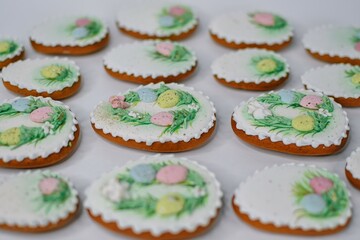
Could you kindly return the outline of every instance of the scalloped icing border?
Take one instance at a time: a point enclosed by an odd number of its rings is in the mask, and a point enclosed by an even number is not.
[[[336,66],[349,66],[355,67],[353,66],[355,65],[339,63],[341,64],[326,64],[325,66],[315,67],[317,68],[312,68],[304,73],[301,77],[303,85],[307,86],[305,87],[314,91],[321,92],[322,92],[327,95],[332,97],[339,98],[347,98],[345,99],[352,98],[360,98],[360,93],[355,95],[340,95],[334,92],[322,89],[313,85],[307,81],[306,80],[305,78],[307,74],[311,74],[311,73],[320,69],[330,68]]]
[[[324,168],[317,167],[314,165],[299,164],[291,163],[284,163],[286,164],[278,165],[276,164],[270,167],[266,167],[261,170],[257,170],[251,175],[246,178],[245,181],[242,181],[235,191],[234,194],[234,204],[238,207],[239,211],[249,216],[250,219],[255,221],[257,220],[264,224],[269,224],[269,223],[273,224],[277,227],[289,227],[290,229],[294,229],[299,228],[303,230],[313,230],[320,231],[328,229],[333,229],[339,226],[344,226],[352,215],[351,209],[353,208],[351,201],[351,195],[344,181],[335,173],[331,172]],[[346,215],[339,221],[337,225],[329,225],[323,228],[318,228],[311,226],[298,226],[290,225],[285,222],[277,221],[266,219],[258,214],[252,214],[250,211],[241,209],[241,203],[238,197],[239,194],[241,194],[241,187],[256,175],[262,172],[266,171],[271,168],[280,168],[283,166],[291,166],[304,167],[320,169],[329,172],[339,178],[347,192],[349,199],[349,206]]]
[[[154,79],[158,77],[170,77],[174,76],[175,77],[181,74],[184,74],[192,70],[197,64],[197,58],[195,52],[188,47],[184,45],[177,42],[168,41],[152,40],[146,40],[144,41],[137,41],[132,43],[122,44],[121,44],[114,48],[108,53],[104,56],[103,61],[105,67],[109,69],[113,72],[116,72],[122,74],[130,75],[136,77],[140,77],[145,78],[150,77]],[[147,45],[149,43],[157,43],[159,42],[169,42],[178,44],[181,46],[185,47],[191,53],[192,57],[192,61],[193,62],[189,63],[189,66],[172,74],[156,74],[144,73],[128,72],[125,70],[120,69],[109,61],[107,58],[111,53],[115,52],[119,49],[125,47],[125,48],[130,45],[139,44]]]
[[[68,135],[67,139],[64,140],[60,143],[59,143],[57,148],[50,151],[45,151],[41,153],[35,154],[31,156],[24,155],[17,158],[16,156],[3,156],[2,161],[7,162],[12,161],[10,160],[15,160],[20,163],[23,159],[27,158],[31,159],[35,159],[39,157],[45,158],[54,153],[59,153],[63,147],[69,146],[68,145],[69,141],[70,141],[74,140],[75,136],[75,132],[78,131],[77,127],[75,126],[79,123],[76,119],[75,114],[71,111],[70,107],[59,101],[56,101],[48,97],[47,98],[39,97],[32,97],[32,98],[37,99],[41,99],[45,101],[49,100],[58,104],[59,104],[65,108],[66,108],[72,117],[72,126],[71,128],[72,132]],[[18,97],[11,99],[7,99],[0,104],[6,103],[9,103],[13,102],[18,99],[23,98],[29,98],[31,97]]]
[[[78,192],[75,188],[73,184],[68,178],[61,175],[56,172],[55,172],[48,170],[26,170],[28,171],[23,171],[15,175],[13,175],[7,178],[0,179],[0,185],[6,183],[6,181],[10,178],[15,178],[22,175],[32,174],[43,173],[47,173],[54,174],[58,176],[62,179],[67,182],[70,188],[73,195],[71,201],[72,205],[74,206],[61,214],[60,213],[53,217],[53,218],[46,220],[42,222],[35,222],[23,221],[19,222],[9,221],[8,219],[4,219],[0,218],[0,224],[5,224],[11,226],[28,227],[34,228],[39,227],[43,227],[50,224],[55,224],[61,220],[65,219],[71,214],[75,212],[80,201],[79,199]]]
[[[85,191],[86,198],[84,204],[85,208],[86,208],[95,216],[101,216],[102,220],[107,223],[112,222],[116,222],[118,229],[126,229],[130,227],[135,233],[140,233],[148,231],[155,236],[159,236],[165,233],[177,234],[184,230],[191,232],[195,232],[198,227],[203,226],[207,226],[210,222],[217,214],[218,210],[220,210],[222,206],[222,201],[223,193],[221,190],[221,186],[219,182],[216,178],[214,173],[208,170],[205,166],[201,165],[195,161],[186,159],[188,158],[176,158],[177,161],[184,161],[201,169],[208,173],[208,174],[213,180],[217,190],[216,195],[218,196],[215,204],[215,208],[208,212],[207,217],[199,221],[187,222],[185,226],[177,227],[173,225],[168,228],[159,228],[150,226],[142,228],[137,227],[135,223],[128,222],[124,221],[120,222],[113,217],[109,215],[103,214],[99,209],[93,209],[97,206],[92,206],[88,199],[90,189],[90,185]],[[158,154],[150,156],[144,156],[137,160],[133,160],[121,167],[117,167],[113,170],[111,172],[119,171],[130,165],[134,162],[139,162],[162,161],[166,158],[175,158],[174,154]],[[98,180],[110,173],[110,172],[106,172],[101,175],[97,180]]]
[[[217,76],[219,78],[223,79],[227,82],[231,82],[240,83],[240,82],[251,83],[259,84],[264,83],[269,83],[273,81],[277,81],[286,76],[290,73],[290,67],[287,61],[282,55],[278,54],[273,51],[263,49],[245,48],[246,49],[237,50],[237,51],[224,54],[213,61],[212,65],[211,66],[212,74]],[[239,78],[241,77],[234,79],[228,79],[223,75],[216,72],[215,65],[219,65],[218,61],[223,59],[221,58],[226,57],[227,57],[231,55],[236,57],[233,58],[239,57],[238,54],[245,51],[257,51],[260,53],[269,54],[275,56],[281,60],[285,63],[285,71],[280,75],[273,78],[268,77],[261,79],[261,81],[256,82],[257,79],[253,78]]]
[[[126,135],[125,136],[119,135],[115,135],[103,126],[99,126],[96,122],[94,116],[94,112],[99,104],[104,103],[101,100],[94,108],[90,115],[90,120],[96,129],[102,130],[106,134],[111,134],[112,137],[119,137],[126,141],[130,140],[134,140],[138,143],[144,142],[146,145],[151,146],[155,142],[162,142],[160,143],[171,142],[176,143],[180,141],[189,142],[192,138],[199,139],[202,134],[206,133],[214,126],[216,119],[216,115],[215,117],[216,110],[212,101],[210,101],[209,97],[204,95],[201,91],[196,91],[193,87],[188,87],[183,84],[169,83],[171,84],[166,84],[167,86],[171,85],[175,85],[181,88],[185,87],[193,91],[197,92],[201,95],[207,100],[208,100],[212,108],[212,118],[207,127],[199,130],[199,132],[188,138],[179,137],[171,136],[165,137],[161,137],[157,139],[151,139],[143,137],[130,137]],[[143,87],[163,84],[165,83],[161,82],[156,84],[152,83],[145,85],[141,85],[136,88],[125,91],[124,94],[128,93],[130,91],[136,91]],[[121,93],[117,94],[120,95]]]
[[[45,58],[39,58],[22,60],[12,63],[5,67],[0,74],[0,78],[5,82],[9,82],[8,83],[21,89],[34,90],[39,93],[45,92],[50,94],[56,91],[61,91],[66,88],[69,87],[73,86],[75,83],[79,81],[80,73],[80,69],[78,65],[73,61],[68,58],[64,57],[65,58],[59,57],[54,57],[52,58],[49,57]],[[15,83],[10,80],[4,78],[4,72],[8,69],[6,68],[11,68],[11,66],[15,66],[17,64],[34,61],[47,61],[50,60],[59,60],[65,63],[67,62],[70,65],[76,70],[76,76],[74,76],[75,80],[72,84],[68,84],[61,89],[55,90],[51,90],[44,88],[36,88],[22,85],[20,81],[17,83]]]
[[[0,37],[0,41],[4,40],[8,40],[16,42],[19,46],[19,48],[14,52],[8,55],[5,59],[1,60],[0,61],[1,62],[5,62],[7,60],[15,57],[18,56],[25,51],[24,45],[20,42],[16,39],[18,38],[14,38],[6,36],[1,38]]]
[[[346,170],[347,170],[352,174],[353,178],[360,179],[360,168],[358,172],[353,172],[352,168],[351,167],[351,161],[355,160],[356,159],[352,159],[357,155],[360,155],[360,147],[359,147],[351,153],[349,157],[346,158]]]
[[[275,133],[268,132],[266,133],[260,133],[255,132],[251,129],[244,129],[237,116],[236,117],[236,112],[249,102],[256,99],[258,97],[263,96],[266,94],[274,93],[279,91],[270,91],[270,92],[259,95],[255,97],[252,97],[246,101],[242,101],[239,105],[236,106],[232,115],[233,118],[236,124],[236,128],[244,131],[248,135],[253,136],[257,136],[261,140],[268,138],[273,142],[277,142],[281,141],[285,145],[294,144],[299,147],[302,146],[311,146],[315,148],[322,144],[328,147],[332,145],[341,145],[342,139],[347,137],[347,133],[350,129],[349,124],[349,120],[346,113],[343,109],[341,105],[335,102],[333,98],[329,97],[334,105],[339,106],[342,111],[343,115],[345,118],[346,125],[344,126],[343,133],[339,139],[326,142],[314,141],[307,141],[303,142],[299,140],[296,140],[292,137],[283,137],[279,136]],[[324,96],[324,93],[317,92],[310,90],[294,89],[290,89],[293,91],[298,91],[315,94],[319,96]]]

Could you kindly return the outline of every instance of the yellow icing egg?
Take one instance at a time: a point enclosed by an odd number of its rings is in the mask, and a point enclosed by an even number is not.
[[[305,115],[301,115],[296,117],[292,120],[292,127],[297,130],[300,131],[304,132],[313,130],[315,126],[315,122],[313,118],[311,116]]]
[[[276,68],[277,66],[275,61],[271,59],[264,59],[260,61],[256,64],[256,66],[257,70],[263,73],[268,73],[273,72]]]
[[[1,43],[0,41],[0,53],[7,52],[10,48],[10,43],[6,41],[2,41]]]
[[[169,215],[176,214],[182,210],[184,206],[185,201],[183,197],[179,194],[175,193],[170,193],[160,198],[158,202],[157,203],[156,210],[157,214],[162,215]]]
[[[180,99],[180,97],[177,91],[175,90],[168,90],[160,94],[160,95],[157,100],[157,104],[162,108],[169,108],[173,107],[177,105]]]
[[[55,65],[51,65],[46,67],[45,67],[41,69],[41,75],[46,78],[50,79],[54,79],[59,76],[64,69],[63,67]]]
[[[359,85],[360,83],[360,73],[357,73],[353,75],[351,79],[353,84]]]
[[[13,145],[17,145],[20,141],[20,128],[14,127],[15,128],[11,128],[1,133],[0,134],[0,143],[3,145],[11,146]]]

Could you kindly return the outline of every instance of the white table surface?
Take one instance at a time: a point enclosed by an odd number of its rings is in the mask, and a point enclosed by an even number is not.
[[[246,11],[259,10],[267,10],[282,14],[295,28],[295,38],[291,46],[280,52],[288,61],[291,67],[291,76],[283,88],[302,88],[300,77],[306,70],[325,64],[312,58],[304,51],[301,40],[307,29],[324,24],[339,24],[350,25],[359,24],[360,0],[321,0],[316,1],[310,0],[287,1],[275,0],[268,1],[252,0],[234,1],[226,0],[216,1],[205,0],[181,1],[192,6],[200,18],[200,26],[193,36],[183,42],[195,50],[199,60],[199,67],[196,73],[184,83],[202,91],[212,99],[217,109],[217,129],[212,140],[205,146],[195,150],[177,154],[180,157],[186,157],[199,162],[215,173],[222,186],[224,208],[214,228],[200,239],[303,239],[298,237],[268,233],[257,230],[239,220],[232,211],[230,201],[233,193],[238,184],[255,171],[269,165],[287,163],[300,163],[315,164],[335,172],[347,182],[344,173],[345,159],[360,143],[360,109],[347,109],[351,127],[351,136],[348,144],[344,151],[336,155],[324,157],[305,157],[288,155],[259,149],[242,142],[233,134],[230,124],[230,117],[234,107],[240,102],[258,94],[254,92],[231,89],[219,84],[213,79],[210,69],[211,62],[216,58],[232,50],[217,45],[210,39],[207,27],[211,19],[217,15],[238,9]],[[64,101],[75,112],[80,123],[82,134],[79,148],[66,162],[48,168],[69,177],[78,189],[82,200],[84,199],[84,189],[102,173],[110,170],[115,166],[123,165],[126,161],[137,159],[150,153],[118,146],[106,141],[95,133],[90,126],[89,115],[95,104],[109,96],[137,85],[116,80],[107,75],[102,66],[102,57],[120,43],[127,43],[135,40],[117,31],[115,24],[115,16],[118,9],[126,7],[126,1],[116,0],[61,0],[56,1],[36,0],[0,0],[0,35],[15,36],[25,44],[27,58],[41,58],[46,56],[35,52],[30,46],[28,36],[33,26],[49,16],[70,13],[87,13],[97,15],[105,19],[110,28],[111,38],[110,45],[105,49],[89,56],[71,57],[80,67],[83,80],[82,88],[78,94]],[[25,239],[74,239],[78,240],[87,239],[127,239],[124,237],[110,232],[93,222],[83,210],[79,218],[63,229],[43,234],[25,234],[0,231],[0,240]],[[353,219],[349,227],[341,233],[322,238],[331,239],[359,239],[360,231],[360,192],[349,185],[354,206]],[[17,96],[0,85],[0,100]],[[0,169],[0,177],[18,173],[20,170]]]

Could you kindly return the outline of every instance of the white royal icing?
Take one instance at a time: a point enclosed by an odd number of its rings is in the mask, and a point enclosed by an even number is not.
[[[207,132],[214,126],[216,118],[215,115],[216,111],[214,105],[207,96],[204,96],[202,92],[196,91],[191,87],[187,87],[181,84],[171,83],[172,84],[165,84],[172,89],[179,89],[190,93],[196,98],[200,105],[200,109],[197,113],[196,117],[188,127],[180,129],[177,133],[171,134],[161,134],[165,127],[160,127],[155,125],[135,126],[128,123],[124,123],[113,117],[109,111],[111,105],[106,101],[101,101],[91,113],[90,118],[96,129],[101,129],[105,134],[110,134],[114,137],[121,137],[126,141],[131,140],[135,140],[137,143],[144,142],[149,146],[156,142],[162,142],[160,143],[171,142],[176,143],[180,141],[189,142],[192,138],[199,139],[202,134]],[[153,103],[140,102],[134,106],[130,107],[129,110],[133,110],[141,112],[147,112],[151,114],[166,111],[176,110],[178,108],[176,107],[164,109]],[[150,84],[143,86],[142,85],[129,91],[136,91],[144,87],[151,88],[158,88],[162,83]],[[117,95],[122,95],[121,93]]]
[[[194,52],[190,51],[191,57],[186,61],[172,62],[159,59],[155,59],[151,57],[150,52],[156,51],[154,45],[160,41],[143,41],[133,43],[120,45],[108,53],[104,58],[104,65],[114,72],[124,73],[128,75],[132,75],[135,77],[139,77],[145,78],[150,77],[152,78],[161,77],[178,76],[179,74],[183,74],[191,70],[196,65],[197,59]],[[176,43],[181,46],[184,45]]]
[[[360,51],[356,51],[354,45],[351,40],[355,33],[355,27],[335,26],[327,25],[329,26],[323,26],[312,29],[307,32],[304,37],[303,40],[304,47],[312,52],[317,53],[321,55],[328,55],[331,57],[339,56],[337,57],[348,57],[354,59],[360,59]]]
[[[12,41],[19,45],[18,46],[16,50],[13,52],[9,54],[0,55],[0,62],[2,62],[9,59],[13,58],[20,55],[24,50],[24,46],[16,39],[8,37],[1,37],[0,39],[0,43],[2,41]]]
[[[289,66],[286,60],[280,55],[272,51],[265,50],[259,49],[246,49],[244,50],[238,50],[238,51],[225,54],[214,61],[211,67],[213,75],[219,78],[223,79],[227,82],[234,82],[238,83],[242,82],[249,83],[268,83],[272,81],[276,81],[286,76],[289,72]],[[258,74],[255,68],[251,63],[252,58],[257,56],[272,56],[280,60],[285,63],[285,69],[281,72],[277,74],[271,75],[264,75],[262,76]]]
[[[49,101],[54,106],[60,106],[66,108],[67,112],[66,123],[62,127],[60,131],[53,135],[53,134],[48,135],[46,138],[39,141],[35,144],[25,144],[14,149],[12,147],[0,146],[0,159],[5,162],[8,162],[12,160],[15,160],[19,162],[26,158],[35,159],[39,157],[45,158],[54,153],[59,153],[63,147],[67,147],[70,141],[74,140],[75,136],[75,132],[79,130],[76,126],[78,122],[75,117],[75,114],[71,111],[69,107],[61,102],[52,100],[51,98],[33,97],[35,99],[40,99],[43,101]],[[6,117],[0,118],[0,132],[8,129],[14,127],[19,127],[22,125],[29,127],[36,127],[41,126],[44,124],[34,122],[29,119],[29,114],[21,114],[14,116],[10,117]],[[0,104],[7,103],[11,103],[20,98],[18,97],[13,99],[4,101]]]
[[[324,94],[338,98],[360,98],[360,84],[358,88],[351,80],[351,77],[347,77],[345,71],[348,71],[354,68],[354,66],[347,64],[333,64],[331,65],[327,65],[323,67],[314,68],[308,71],[301,77],[304,85],[309,89],[316,91],[323,92]]]
[[[38,171],[26,171],[6,179],[4,177],[0,182],[0,201],[1,205],[0,210],[0,224],[5,224],[9,226],[30,227],[36,228],[37,227],[43,227],[51,224],[55,224],[61,220],[66,218],[77,209],[78,201],[78,193],[74,188],[71,182],[65,178],[61,177],[69,186],[71,194],[64,202],[58,205],[54,206],[48,211],[45,209],[47,208],[46,204],[42,202],[42,195],[39,188],[39,181],[43,178],[43,174],[50,176],[55,176],[60,177],[59,175],[47,170],[45,171],[36,170]]]
[[[1,75],[4,82],[8,82],[12,85],[19,87],[21,89],[34,90],[40,93],[41,92],[51,93],[62,90],[67,87],[71,87],[74,83],[78,82],[80,75],[80,70],[78,66],[72,61],[66,58],[62,58],[54,57],[56,58],[32,59],[28,59],[23,61],[19,61],[8,66],[2,70]],[[45,84],[51,82],[48,80],[41,80],[45,78],[41,74],[41,69],[44,67],[58,64],[65,67],[71,70],[73,76],[65,81],[55,81],[50,84]]]
[[[252,97],[247,101],[240,102],[242,103],[234,108],[233,119],[236,123],[236,128],[245,131],[246,135],[257,136],[261,140],[268,138],[273,142],[277,142],[281,141],[284,145],[295,144],[298,146],[311,146],[316,149],[320,145],[324,145],[328,147],[332,145],[341,145],[342,139],[347,137],[347,132],[350,128],[346,112],[342,109],[341,105],[335,102],[330,98],[335,110],[332,113],[332,120],[324,130],[315,134],[308,134],[304,136],[292,134],[285,134],[281,132],[272,131],[267,127],[257,127],[253,126],[250,120],[246,116],[249,103],[253,102],[256,98]],[[277,114],[283,116],[290,118],[294,118],[301,113],[296,109],[283,106],[276,110]],[[323,94],[307,90],[293,90],[299,92],[311,94],[312,95],[323,96]],[[266,95],[263,94],[259,96]]]
[[[359,179],[360,179],[360,148],[357,148],[356,150],[352,152],[350,156],[346,159],[346,170],[347,170],[351,173],[354,178]]]
[[[275,165],[256,172],[241,183],[234,193],[235,198],[234,202],[241,212],[247,214],[252,221],[257,220],[264,224],[273,224],[277,227],[288,227],[291,229],[314,230],[319,231],[333,229],[340,226],[344,226],[351,216],[351,201],[339,216],[319,219],[308,217],[299,217],[295,214],[299,209],[299,205],[296,204],[292,189],[295,183],[302,179],[306,170],[315,170],[320,169],[312,165],[296,164],[284,164],[279,166]],[[341,185],[346,188],[345,184],[341,179]],[[350,199],[350,194],[347,189],[346,191]],[[339,178],[336,174],[333,175]]]
[[[95,17],[91,16],[85,16],[98,21],[101,22],[102,26],[103,26],[98,34],[90,38],[82,40],[78,40],[74,38],[70,32],[68,32],[69,26],[75,23],[76,20],[84,16],[82,15],[75,16],[73,15],[66,15],[66,16],[50,18],[35,27],[31,32],[30,39],[38,44],[53,47],[57,46],[66,47],[68,46],[73,47],[83,47],[97,43],[104,39],[108,33],[107,27],[103,21]]]
[[[207,226],[212,218],[216,216],[218,211],[222,205],[221,199],[223,194],[220,188],[220,183],[216,180],[215,175],[204,167],[193,161],[188,160],[185,158],[177,158],[172,155],[162,155],[158,154],[150,157],[144,157],[138,160],[129,162],[121,168],[116,168],[110,172],[104,174],[97,180],[90,185],[85,191],[86,199],[84,204],[86,208],[90,210],[93,215],[97,216],[101,216],[102,220],[106,222],[115,222],[118,228],[122,229],[131,228],[134,232],[139,234],[148,230],[153,236],[159,236],[166,232],[176,234],[184,230],[191,232],[195,231],[200,226]],[[194,170],[202,176],[206,182],[209,195],[205,205],[196,209],[192,214],[184,215],[180,218],[173,216],[163,218],[159,216],[146,217],[132,211],[119,211],[114,209],[110,201],[105,198],[102,191],[103,186],[122,172],[130,167],[143,163],[152,163],[165,162],[167,161],[180,164],[190,169]],[[151,191],[141,192],[137,193],[141,196],[145,194],[150,194],[155,197],[161,196],[167,193],[182,191],[180,186],[173,186],[159,185],[151,188]]]
[[[240,12],[232,12],[217,17],[210,23],[209,28],[210,32],[218,37],[223,39],[229,43],[233,42],[236,44],[266,44],[271,45],[280,44],[290,40],[293,35],[293,31],[291,26],[289,24],[283,29],[275,31],[270,31],[262,29],[256,26],[249,21],[248,13]]]

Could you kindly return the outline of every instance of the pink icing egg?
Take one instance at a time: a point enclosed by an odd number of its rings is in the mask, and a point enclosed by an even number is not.
[[[355,47],[355,50],[360,52],[360,42],[359,42],[357,44],[356,42],[354,49]]]
[[[45,195],[49,195],[53,193],[57,190],[59,184],[59,180],[55,178],[51,177],[50,178],[46,178],[41,180],[39,184],[39,186],[41,193]]]
[[[77,27],[83,27],[89,24],[90,24],[91,21],[87,18],[79,18],[81,19],[77,19],[75,23]]]
[[[256,13],[253,18],[256,23],[266,26],[273,26],[275,22],[273,15],[269,13]]]
[[[169,10],[170,15],[175,16],[180,16],[184,14],[186,10],[183,7],[179,6],[173,6],[175,7],[171,7]]]
[[[156,178],[159,182],[166,184],[174,184],[182,182],[186,179],[188,171],[187,168],[184,167],[180,165],[170,165],[160,169],[157,173]]]
[[[171,43],[167,42],[161,42],[163,43],[158,43],[156,46],[156,51],[165,56],[170,56],[172,51],[173,51],[174,47],[175,46]]]
[[[172,124],[173,123],[174,117],[171,113],[167,112],[161,112],[154,114],[151,118],[151,123],[156,124],[154,125],[164,126],[168,126]]]
[[[304,97],[303,97],[300,102],[300,105],[303,107],[311,109],[318,109],[318,105],[322,103],[323,102],[321,97],[320,96],[312,95],[308,95]]]
[[[333,183],[332,180],[329,179],[324,177],[316,177],[310,180],[310,185],[315,192],[315,193],[320,194],[324,193],[328,191],[333,187]]]
[[[42,123],[50,119],[51,115],[53,112],[52,108],[50,107],[42,107],[37,109],[32,112],[31,111],[30,117],[29,115],[31,121],[38,123]]]

